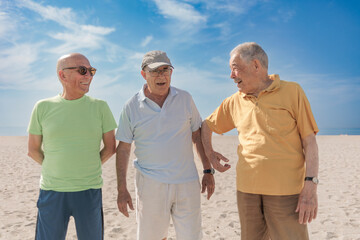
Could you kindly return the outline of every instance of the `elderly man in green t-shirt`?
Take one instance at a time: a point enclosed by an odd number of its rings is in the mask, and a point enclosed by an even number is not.
[[[116,123],[106,102],[85,95],[88,91],[96,69],[91,66],[89,60],[81,54],[73,53],[61,57],[57,64],[57,75],[63,87],[62,93],[54,97],[38,101],[34,107],[28,129],[29,134],[28,155],[42,166],[40,185],[40,193],[37,205],[38,209],[36,232],[36,239],[65,239],[69,217],[73,216],[75,221],[78,239],[103,239],[103,220],[101,188],[103,184],[101,165],[111,157],[115,152],[116,141],[114,135]],[[101,150],[101,141],[103,141],[103,147]]]

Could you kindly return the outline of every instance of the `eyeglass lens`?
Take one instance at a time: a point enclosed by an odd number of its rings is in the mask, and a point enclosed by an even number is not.
[[[171,72],[171,69],[170,68],[166,68],[166,69],[159,70],[149,71],[152,76],[167,75]]]
[[[91,67],[92,68],[87,68],[83,66],[79,66],[78,68],[78,72],[82,75],[85,75],[89,69],[89,72],[92,77],[93,76],[95,75],[96,71],[96,69]]]

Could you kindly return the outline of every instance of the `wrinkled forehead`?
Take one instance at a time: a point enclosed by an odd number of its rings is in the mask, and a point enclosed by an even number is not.
[[[244,64],[243,60],[241,59],[239,55],[232,55],[230,58],[229,62],[229,66],[231,67],[236,66],[240,66]]]

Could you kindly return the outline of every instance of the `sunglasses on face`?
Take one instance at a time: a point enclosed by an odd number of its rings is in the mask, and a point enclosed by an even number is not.
[[[70,67],[64,68],[61,70],[72,69],[77,69],[79,73],[79,74],[84,75],[86,75],[89,70],[90,75],[93,76],[95,75],[96,71],[96,69],[92,67],[88,68],[87,68],[84,66],[79,66],[77,67]]]

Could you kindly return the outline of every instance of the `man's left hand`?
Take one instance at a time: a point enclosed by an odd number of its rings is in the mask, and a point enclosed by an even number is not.
[[[215,180],[213,175],[211,174],[205,174],[203,175],[202,184],[202,189],[201,193],[204,193],[206,189],[207,191],[207,199],[209,200],[210,198],[214,192],[215,188]]]
[[[299,223],[302,224],[306,224],[311,222],[312,220],[316,218],[318,209],[317,191],[317,187],[314,183],[306,181],[304,184],[304,187],[299,196],[298,204],[296,210],[299,214]]]

